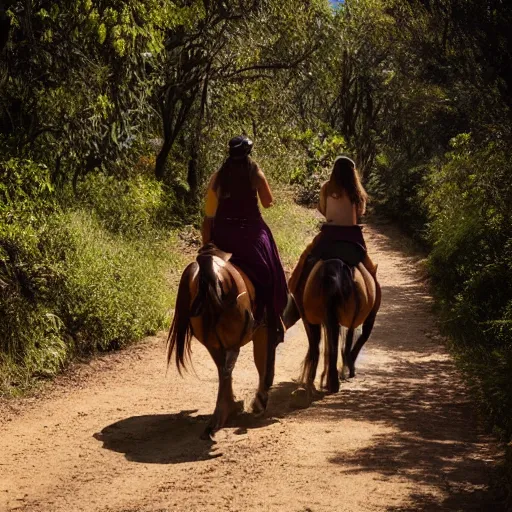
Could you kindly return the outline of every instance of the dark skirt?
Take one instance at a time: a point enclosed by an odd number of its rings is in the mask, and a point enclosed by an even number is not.
[[[324,223],[321,228],[321,239],[328,241],[344,241],[353,243],[361,247],[366,253],[366,246],[361,225],[343,226]]]
[[[350,265],[356,265],[362,261],[366,255],[366,246],[363,235],[361,225],[347,226],[340,226],[326,223],[322,225],[321,231],[315,242],[314,247],[311,252],[311,258],[316,260],[320,259],[324,260],[334,258],[343,260]]]
[[[276,315],[281,315],[286,305],[288,289],[285,276],[276,245],[270,230],[261,217],[255,217],[250,219],[230,218],[215,218],[212,235],[213,241],[218,248],[226,252],[232,253],[231,262],[242,270],[249,278],[255,287],[256,291],[257,301],[255,317],[258,322],[262,318],[265,307],[272,308]]]

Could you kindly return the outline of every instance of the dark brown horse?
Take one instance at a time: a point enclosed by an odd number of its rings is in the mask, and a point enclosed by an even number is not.
[[[200,250],[196,260],[185,269],[180,280],[174,316],[168,338],[167,363],[175,352],[177,367],[180,373],[190,355],[191,340],[193,335],[207,348],[218,368],[219,384],[216,407],[210,422],[201,438],[210,439],[216,431],[223,427],[230,416],[241,410],[234,397],[232,383],[232,373],[241,347],[253,340],[254,348],[254,359],[259,375],[259,385],[251,410],[257,414],[261,414],[266,410],[269,389],[273,383],[276,341],[276,335],[268,336],[268,332],[276,333],[276,327],[272,325],[255,325],[253,314],[255,302],[255,292],[254,287],[246,275],[238,268],[229,262],[230,255],[209,244]]]
[[[324,357],[325,365],[321,380],[323,386],[330,393],[338,392],[340,376],[337,367],[337,362],[340,333],[340,325],[347,328],[345,343],[341,351],[344,367],[348,368],[350,378],[355,376],[355,363],[358,355],[371,333],[381,300],[381,289],[376,277],[372,276],[362,264],[350,266],[339,259],[329,259],[315,264],[303,286],[299,288],[295,298],[297,310],[288,307],[285,316],[285,323],[288,328],[300,313],[308,336],[309,348],[304,363],[299,388],[293,393],[292,406],[305,407],[310,404],[320,355],[321,330],[323,325],[325,332],[325,352]],[[362,332],[353,347],[354,330],[362,324]]]

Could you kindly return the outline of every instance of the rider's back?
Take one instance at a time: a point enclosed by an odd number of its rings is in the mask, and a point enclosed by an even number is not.
[[[224,184],[216,183],[218,199],[218,206],[216,216],[218,220],[223,218],[246,219],[259,218],[260,214],[257,195],[257,178],[258,166],[253,162],[247,162],[247,168],[235,169],[225,177]]]
[[[325,216],[327,224],[343,226],[352,226],[357,224],[357,207],[351,200],[348,194],[344,191],[330,191],[329,182],[326,182],[322,187],[320,195],[320,204],[319,206],[320,212]]]

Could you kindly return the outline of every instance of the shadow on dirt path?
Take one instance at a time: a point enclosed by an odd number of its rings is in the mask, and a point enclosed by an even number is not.
[[[184,410],[176,414],[152,414],[128,417],[107,426],[92,436],[103,443],[102,448],[124,454],[127,461],[155,464],[175,464],[207,460],[223,455],[215,450],[215,441],[200,440],[200,436],[211,417],[200,413],[196,410]],[[264,417],[257,417],[247,412],[237,415],[228,422],[227,428],[234,428],[234,435],[245,435],[249,430],[267,427],[296,412],[288,407],[290,394],[298,386],[293,382],[280,382],[273,387],[270,393],[269,407]],[[324,395],[317,393],[314,401],[318,400]]]

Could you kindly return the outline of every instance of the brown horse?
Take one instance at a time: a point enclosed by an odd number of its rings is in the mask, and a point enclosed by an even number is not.
[[[300,387],[293,394],[292,405],[299,407],[308,406],[311,401],[320,353],[321,330],[322,324],[325,330],[325,352],[324,357],[325,365],[321,380],[323,386],[329,392],[334,393],[339,390],[339,376],[337,366],[337,359],[340,331],[340,326],[348,328],[342,355],[344,366],[348,368],[350,377],[355,377],[355,362],[360,351],[370,336],[381,301],[381,289],[376,277],[372,276],[362,264],[351,266],[339,259],[330,259],[323,261],[318,261],[311,270],[304,285],[299,288],[295,298],[297,309],[288,307],[285,316],[285,323],[288,328],[297,318],[299,313],[303,320],[309,343],[309,349],[304,361]],[[354,330],[362,324],[362,333],[353,347]]]
[[[174,316],[168,338],[167,363],[169,364],[174,351],[178,371],[185,367],[186,359],[190,357],[191,341],[192,336],[198,339],[208,350],[218,368],[219,384],[216,407],[210,422],[201,437],[205,439],[211,438],[217,430],[223,427],[230,416],[241,411],[240,404],[235,401],[232,384],[232,373],[241,347],[253,340],[254,348],[254,359],[259,375],[259,386],[251,408],[254,413],[261,414],[265,411],[268,400],[268,392],[273,382],[276,344],[276,336],[267,334],[278,332],[275,325],[264,325],[256,326],[253,317],[255,301],[255,292],[254,287],[246,275],[238,268],[229,262],[230,254],[220,251],[211,243],[200,250],[196,260],[188,266],[183,273],[179,285]]]

